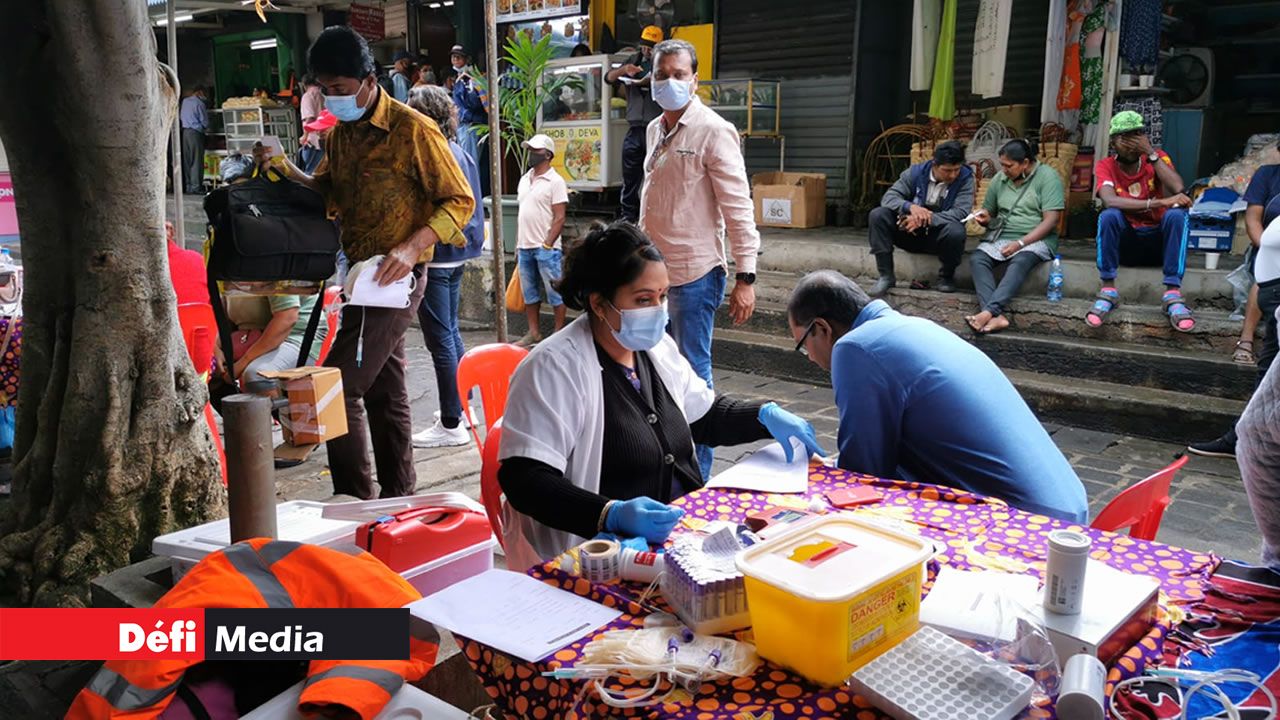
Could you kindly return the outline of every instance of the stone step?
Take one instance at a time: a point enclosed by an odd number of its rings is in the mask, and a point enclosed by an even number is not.
[[[1240,323],[1229,319],[1227,311],[1211,308],[1196,308],[1197,328],[1191,333],[1181,333],[1171,327],[1166,316],[1158,305],[1126,303],[1115,309],[1101,328],[1092,328],[1082,320],[1092,304],[1092,299],[1065,298],[1061,302],[1051,303],[1042,296],[1018,297],[1009,315],[1012,331],[1058,338],[1072,338],[1103,343],[1132,343],[1155,349],[1201,352],[1229,357],[1239,336]],[[972,314],[979,308],[975,294],[964,290],[949,294],[928,290],[914,290],[901,284],[885,298],[896,308],[908,314],[929,318],[962,335],[971,333],[963,318]],[[756,287],[758,308],[782,312],[780,318],[764,311],[747,328],[763,331],[786,330],[785,306],[799,277],[791,272],[760,272]],[[870,285],[874,278],[855,278]],[[728,323],[727,316],[717,318],[723,323]]]
[[[1237,400],[1078,378],[1071,378],[1016,369],[1004,369],[1006,375],[1042,421],[1050,421],[1097,430],[1155,438],[1166,441],[1187,442],[1209,439],[1226,430],[1238,417],[1245,403]],[[829,384],[829,375],[794,350],[794,344],[788,337],[741,330],[717,330],[713,343],[713,356],[716,366],[801,382]]]
[[[1235,363],[1226,353],[1179,347],[1161,347],[1109,338],[1064,336],[1014,330],[988,335],[978,335],[972,332],[957,313],[911,312],[938,322],[981,349],[1003,368],[1038,372],[1088,380],[1099,379],[1142,387],[1188,392],[1246,401],[1251,396],[1256,372],[1254,366]],[[785,339],[791,337],[784,304],[758,300],[755,315],[747,325],[735,329],[724,308],[717,314],[717,329],[744,330]],[[940,295],[929,291],[908,291],[921,294]]]
[[[841,233],[831,228],[820,228],[821,232],[762,229],[763,243],[758,265],[760,271],[774,271],[798,275],[821,269],[833,269],[853,277],[877,278],[878,272],[865,233]],[[1210,305],[1230,310],[1234,306],[1231,287],[1225,276],[1241,262],[1236,256],[1222,256],[1218,269],[1206,271],[1202,254],[1190,253],[1182,288],[1195,307]],[[1162,273],[1159,268],[1122,268],[1118,275],[1117,286],[1125,303],[1158,304],[1164,289]],[[1065,277],[1064,297],[1093,300],[1099,287],[1096,267],[1092,258],[1073,244],[1071,253],[1063,259]],[[939,267],[936,256],[917,255],[898,250],[895,254],[895,273],[901,287],[909,286],[912,280],[935,281]],[[1019,293],[1019,298],[1044,298],[1050,263],[1042,263],[1028,276]],[[973,289],[967,254],[957,270],[956,281],[960,288]],[[966,247],[969,252],[978,245],[978,238],[970,238]]]

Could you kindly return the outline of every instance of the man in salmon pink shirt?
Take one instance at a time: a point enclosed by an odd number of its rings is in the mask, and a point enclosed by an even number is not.
[[[735,267],[734,283],[729,298],[729,314],[737,326],[747,322],[754,311],[757,256],[760,244],[739,137],[734,126],[701,102],[696,94],[698,63],[694,45],[675,38],[658,43],[654,48],[651,95],[664,112],[649,124],[639,223],[664,256],[670,277],[669,330],[681,352],[701,378],[712,384],[711,345],[715,310],[723,303],[727,279],[726,238]],[[709,477],[712,449],[700,445],[696,451],[704,478]]]
[[[1163,296],[1164,310],[1173,329],[1189,333],[1195,326],[1195,321],[1180,292],[1186,262],[1188,209],[1192,202],[1183,191],[1183,183],[1167,154],[1152,147],[1139,113],[1125,110],[1112,117],[1110,128],[1111,145],[1115,154],[1098,162],[1095,171],[1097,195],[1105,207],[1098,220],[1097,261],[1102,286],[1095,303],[1086,316],[1086,322],[1093,327],[1101,326],[1109,313],[1121,301],[1115,283],[1119,265],[1163,265],[1165,292]]]

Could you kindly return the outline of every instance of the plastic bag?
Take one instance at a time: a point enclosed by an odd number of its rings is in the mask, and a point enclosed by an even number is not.
[[[1233,270],[1227,275],[1226,279],[1231,286],[1235,307],[1233,315],[1238,313],[1243,316],[1250,291],[1255,281],[1249,270],[1249,258],[1247,254],[1240,266]],[[1250,248],[1249,253],[1255,252],[1254,248]]]
[[[1010,596],[1000,594],[992,604],[999,617],[994,627],[1013,626],[1012,639],[996,638],[955,638],[995,661],[1008,666],[1033,679],[1034,685],[1031,700],[1032,707],[1051,707],[1053,699],[1057,697],[1061,681],[1061,672],[1054,649],[1046,629],[1034,612]]]

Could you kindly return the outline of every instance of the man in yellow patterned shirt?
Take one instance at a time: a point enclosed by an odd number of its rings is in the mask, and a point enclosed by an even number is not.
[[[349,433],[326,444],[335,492],[369,499],[375,491],[366,438],[366,410],[381,498],[413,494],[416,484],[411,438],[412,426],[405,376],[405,335],[423,295],[426,277],[423,264],[432,258],[436,242],[465,246],[463,231],[477,202],[441,131],[434,122],[390,97],[376,82],[374,62],[366,41],[348,26],[326,28],[310,47],[307,60],[325,95],[325,107],[341,121],[327,136],[325,157],[312,177],[285,160],[290,176],[323,194],[342,228],[341,245],[352,263],[381,255],[385,256],[373,278],[385,286],[413,273],[417,282],[405,309],[350,306],[343,310],[342,324],[324,364],[341,369]]]

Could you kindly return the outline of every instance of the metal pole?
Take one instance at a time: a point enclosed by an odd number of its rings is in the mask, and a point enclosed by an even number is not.
[[[500,128],[501,124],[499,96],[500,90],[498,82],[498,54],[496,18],[496,0],[485,0],[486,47],[488,88],[488,111],[490,130],[488,135],[491,169],[491,221],[495,314],[495,323],[498,342],[507,342],[507,324],[505,298],[506,281],[505,272],[505,253],[502,229],[502,173],[503,157]]]
[[[175,239],[180,247],[186,247],[183,198],[181,133],[180,114],[175,114],[171,130],[172,160],[173,164],[171,170],[175,209],[174,213]],[[178,81],[178,62],[177,39],[175,16],[175,0],[166,0],[167,59],[177,85],[176,90],[179,100],[181,100],[181,87]]]
[[[260,395],[236,394],[222,400],[222,409],[226,433],[227,485],[229,509],[230,537],[232,542],[258,537],[278,538],[277,527],[271,416],[273,404],[269,398]]]

